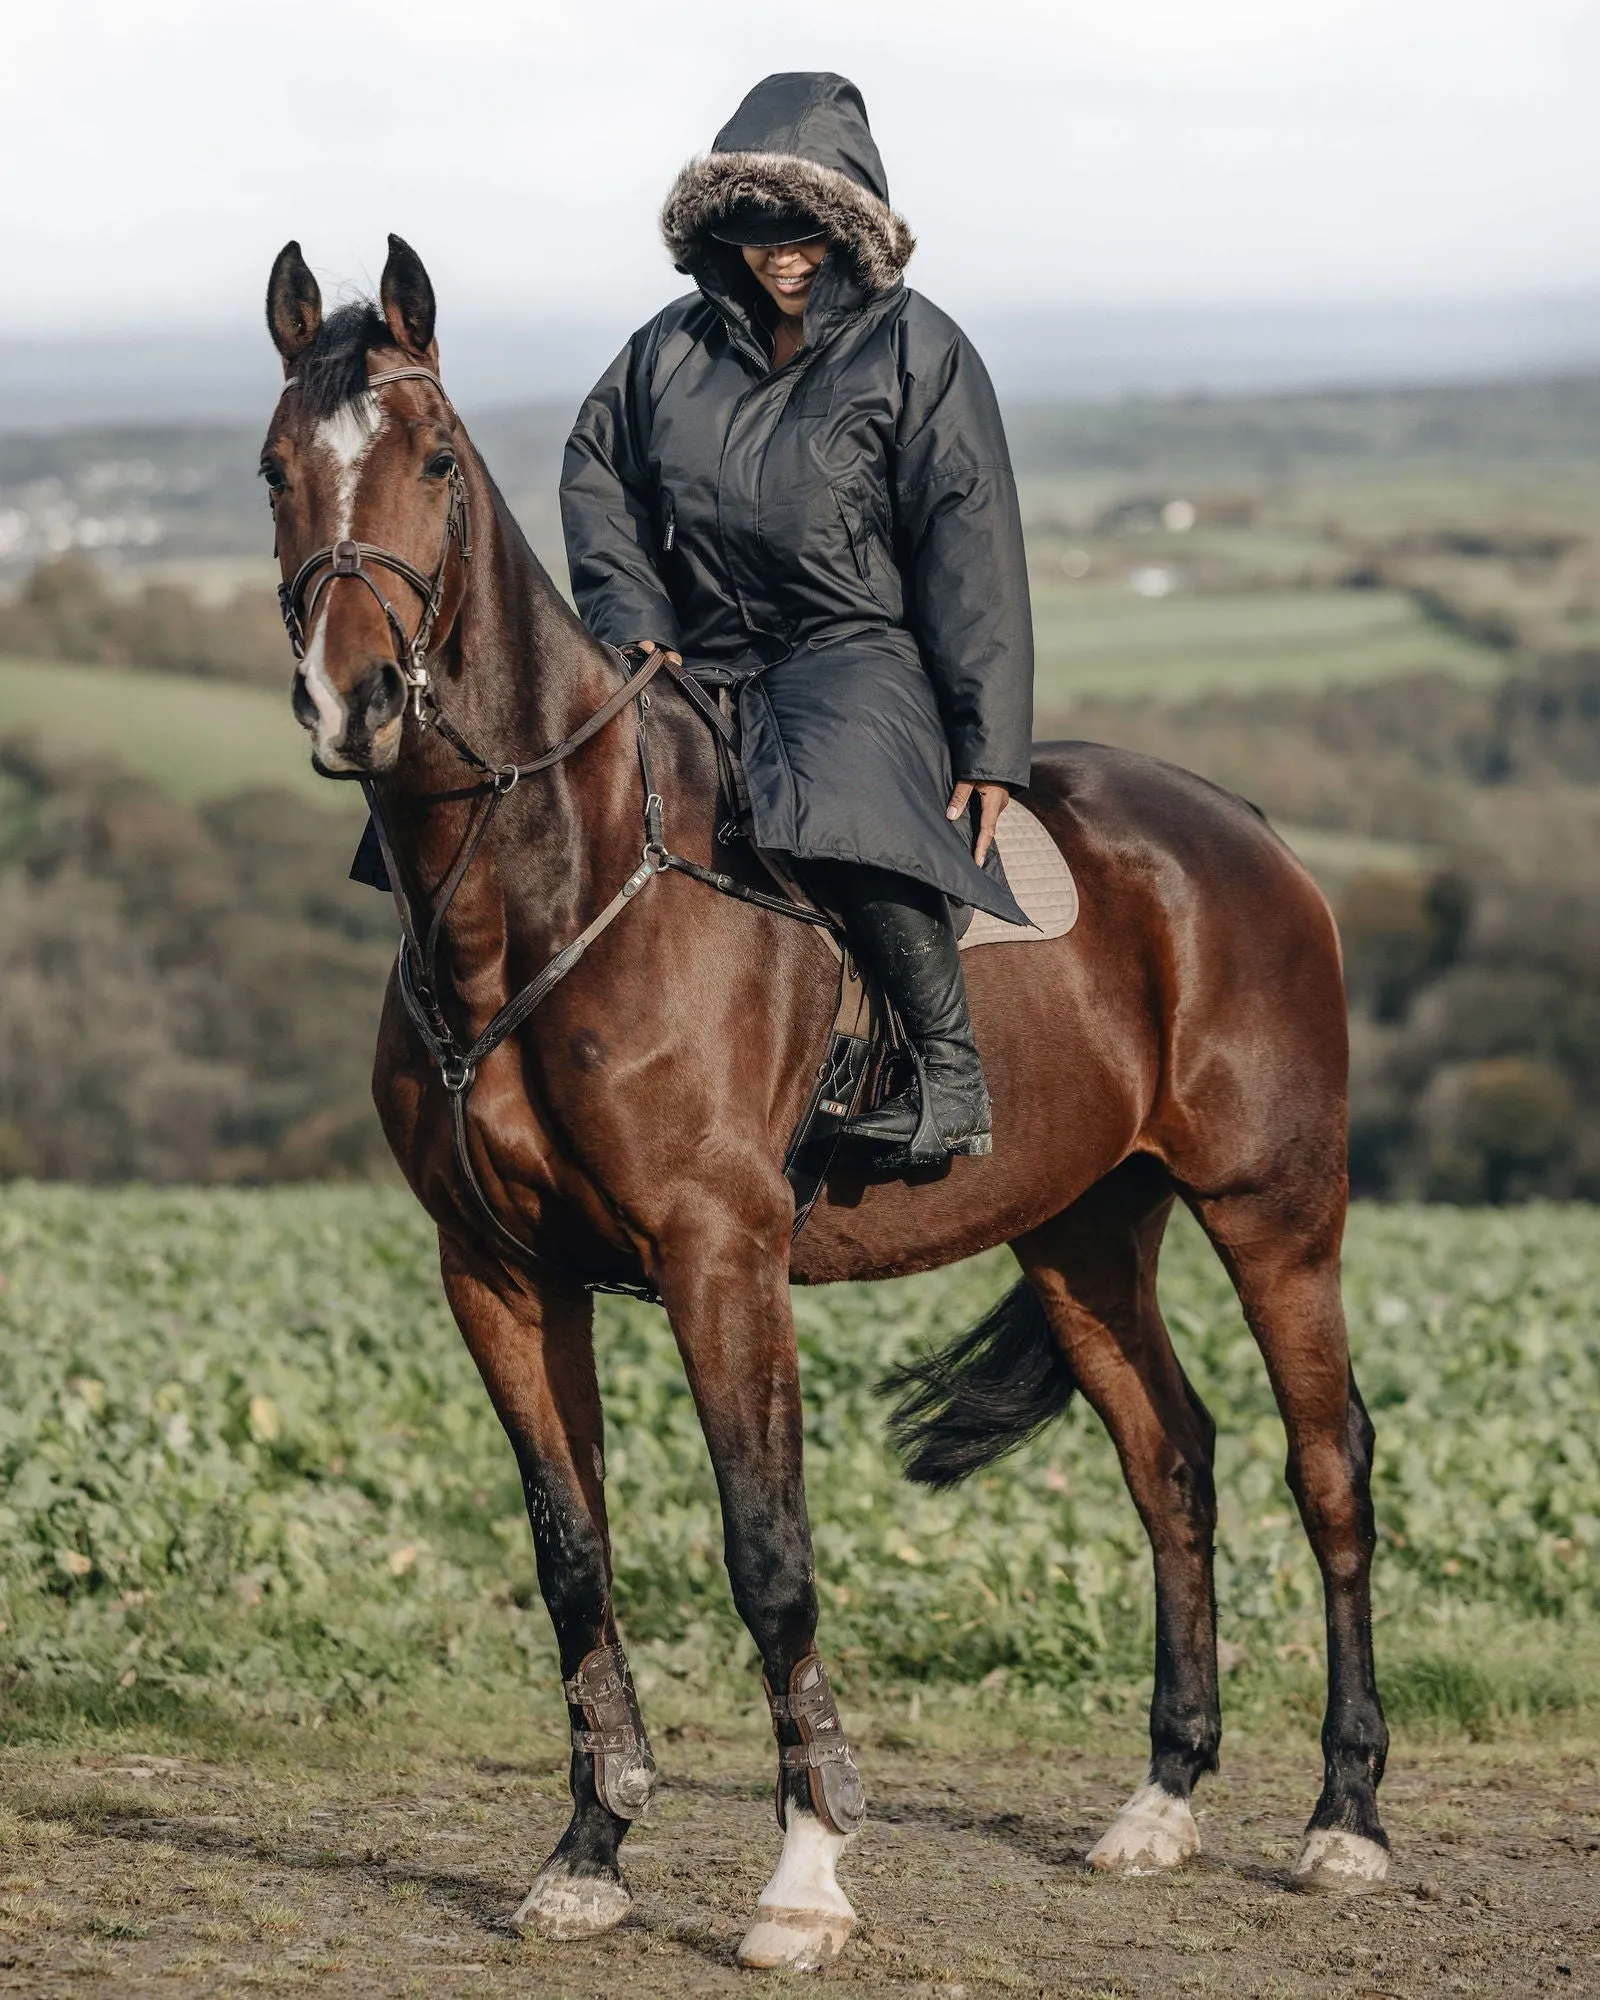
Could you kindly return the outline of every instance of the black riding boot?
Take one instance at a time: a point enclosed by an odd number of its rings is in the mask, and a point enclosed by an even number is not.
[[[836,868],[830,880],[844,906],[850,940],[899,1012],[920,1070],[920,1081],[847,1125],[846,1136],[884,1149],[876,1164],[883,1172],[937,1163],[950,1154],[985,1155],[991,1152],[990,1103],[970,1022],[964,979],[947,899],[939,892],[898,874],[863,865]]]

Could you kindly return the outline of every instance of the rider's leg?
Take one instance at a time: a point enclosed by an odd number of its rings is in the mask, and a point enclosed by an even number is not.
[[[942,893],[904,876],[868,865],[840,866],[830,871],[829,886],[843,907],[850,941],[895,1006],[920,1059],[931,1119],[938,1136],[938,1149],[911,1149],[921,1118],[921,1096],[915,1084],[850,1124],[849,1135],[890,1148],[885,1166],[932,1163],[950,1153],[987,1153],[990,1149],[990,1102],[970,1021],[965,984],[948,901]]]

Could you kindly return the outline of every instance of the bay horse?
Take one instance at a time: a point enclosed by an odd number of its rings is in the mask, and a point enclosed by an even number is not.
[[[1174,1200],[1186,1202],[1222,1258],[1263,1355],[1288,1435],[1288,1478],[1324,1580],[1329,1682],[1322,1785],[1293,1879],[1304,1887],[1351,1891],[1383,1877],[1387,1846],[1376,1804],[1388,1741],[1375,1682],[1370,1613],[1372,1429],[1350,1372],[1339,1273],[1345,1211],[1347,1047],[1339,946],[1327,904],[1303,867],[1250,806],[1172,765],[1088,743],[1039,745],[1025,799],[1069,859],[1085,914],[1069,935],[969,954],[971,1007],[994,1102],[994,1154],[878,1185],[835,1172],[799,1236],[784,1150],[814,1084],[836,999],[834,959],[816,931],[661,867],[668,844],[701,869],[765,879],[717,838],[718,762],[708,721],[664,674],[635,674],[585,630],[547,577],[477,455],[440,382],[433,288],[417,255],[392,236],[378,300],[329,314],[296,243],[277,257],[267,319],[287,376],[262,452],[298,665],[292,699],[323,775],[363,781],[382,827],[408,940],[381,1010],[373,1089],[388,1144],[437,1229],[445,1294],[517,1458],[573,1728],[571,1821],[516,1916],[551,1937],[589,1936],[621,1922],[630,1902],[618,1854],[655,1771],[613,1615],[601,1412],[592,1342],[592,1287],[650,1288],[667,1310],[716,1473],[732,1597],[759,1653],[774,1714],[782,1852],[740,1951],[744,1964],[814,1967],[839,1950],[855,1919],[834,1871],[865,1799],[820,1657],[790,1285],[897,1277],[1010,1244],[1023,1277],[979,1329],[903,1376],[899,1427],[914,1476],[945,1483],[997,1456],[1082,1391],[1107,1427],[1154,1554],[1156,1633],[1148,1773],[1088,1857],[1094,1868],[1139,1875],[1178,1866],[1199,1850],[1191,1789],[1218,1761],[1212,1421],[1177,1360],[1157,1302],[1157,1257]]]

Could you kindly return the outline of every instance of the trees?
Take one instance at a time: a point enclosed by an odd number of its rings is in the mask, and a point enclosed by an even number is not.
[[[6,938],[7,977],[0,984],[0,1174],[92,1181],[259,1181],[374,1173],[388,1160],[366,1092],[376,1013],[394,946],[393,915],[383,900],[343,882],[337,856],[349,837],[345,822],[278,793],[248,793],[190,813],[113,768],[57,760],[16,742],[0,746],[0,931]]]

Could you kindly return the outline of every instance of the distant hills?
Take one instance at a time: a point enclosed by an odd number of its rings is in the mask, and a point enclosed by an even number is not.
[[[1040,310],[992,307],[973,299],[941,299],[979,342],[1003,396],[1013,401],[1104,400],[1131,395],[1236,394],[1386,383],[1429,383],[1600,370],[1600,291],[1561,296],[1452,302]],[[260,328],[245,319],[233,325],[170,333],[158,330],[0,339],[0,430],[160,422],[258,422],[277,378],[275,360]],[[601,319],[452,323],[447,317],[440,332],[452,393],[469,416],[493,407],[549,399],[571,409],[632,329],[631,323]]]
[[[1154,395],[1110,401],[1004,399],[1029,527],[1048,531],[1081,522],[1114,497],[1157,489],[1389,472],[1403,465],[1473,470],[1491,463],[1509,475],[1517,466],[1571,466],[1586,482],[1600,459],[1600,366],[1587,374],[1256,395]],[[268,580],[271,536],[256,463],[271,380],[247,417],[226,423],[150,422],[0,430],[0,586],[44,559],[76,549],[122,566],[182,565],[189,581],[221,589]],[[546,399],[467,409],[474,438],[530,538],[557,576],[564,575],[556,501],[561,449],[572,418],[572,400]]]

